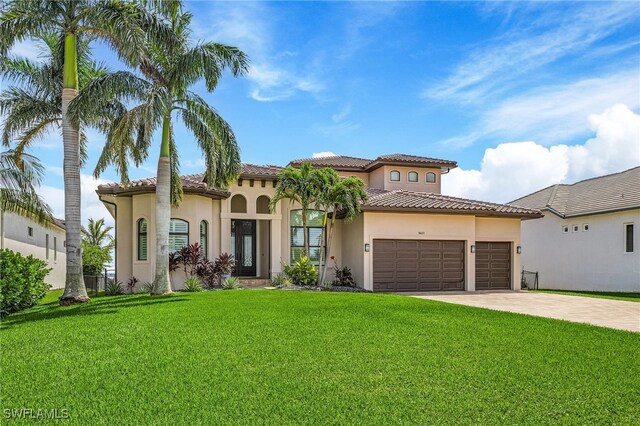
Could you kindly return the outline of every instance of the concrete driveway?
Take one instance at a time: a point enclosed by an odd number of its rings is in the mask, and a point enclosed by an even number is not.
[[[414,297],[496,310],[564,320],[630,331],[640,332],[640,303],[600,298],[542,293],[534,293],[523,291],[511,291],[509,292],[481,292],[465,293],[461,292],[451,293],[414,293],[404,294]]]

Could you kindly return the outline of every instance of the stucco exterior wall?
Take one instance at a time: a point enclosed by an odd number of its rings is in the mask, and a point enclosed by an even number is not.
[[[343,223],[341,229],[340,245],[341,249],[341,255],[336,257],[339,263],[340,267],[347,267],[351,268],[352,274],[358,286],[366,288],[365,284],[364,263],[364,244],[365,240],[363,236],[364,228],[364,214],[359,214],[350,224]],[[336,243],[333,247],[338,246],[338,240]]]
[[[640,209],[630,211],[563,219],[549,212],[545,212],[545,217],[537,220],[524,221],[522,225],[522,258],[523,266],[526,270],[539,272],[539,288],[575,290],[608,291],[640,292],[640,213]],[[625,253],[624,223],[634,223],[634,253]],[[563,226],[569,226],[569,233],[562,233]],[[578,231],[574,232],[572,226],[578,225]],[[585,223],[589,226],[588,231],[583,230]]]
[[[403,190],[441,194],[441,168],[393,166],[385,165],[371,172],[369,180],[370,187],[388,190]],[[390,181],[390,172],[394,170],[400,171],[400,181]],[[418,182],[408,182],[408,173],[412,171],[418,172]],[[426,183],[426,173],[433,172],[436,176],[436,183]]]
[[[66,238],[64,230],[54,225],[48,226],[40,225],[25,217],[4,211],[0,215],[0,248],[18,252],[24,256],[31,256],[45,261],[51,270],[45,278],[45,282],[51,285],[53,289],[64,288],[66,271],[66,250],[63,244]],[[33,237],[28,236],[28,227],[33,228]],[[47,234],[49,241],[49,248],[47,251]]]

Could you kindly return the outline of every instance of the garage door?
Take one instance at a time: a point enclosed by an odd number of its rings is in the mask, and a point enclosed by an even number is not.
[[[511,289],[511,243],[507,242],[476,242],[476,247],[475,260],[476,266],[476,290],[507,289]]]
[[[415,291],[448,290],[464,290],[464,241],[399,240],[387,240],[375,239],[373,243],[373,291]]]

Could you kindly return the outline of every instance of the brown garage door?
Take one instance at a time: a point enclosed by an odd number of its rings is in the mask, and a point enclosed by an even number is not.
[[[507,242],[476,242],[476,251],[475,255],[476,271],[476,290],[507,289],[511,289],[511,243]]]
[[[399,240],[389,240],[375,239],[373,243],[373,291],[419,291],[442,290],[464,290],[464,241]]]

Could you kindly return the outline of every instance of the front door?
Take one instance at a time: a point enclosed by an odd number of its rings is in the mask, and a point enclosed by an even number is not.
[[[232,220],[231,225],[231,249],[234,254],[236,265],[233,275],[238,276],[256,276],[256,220]]]

